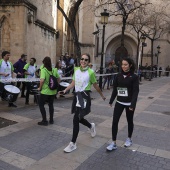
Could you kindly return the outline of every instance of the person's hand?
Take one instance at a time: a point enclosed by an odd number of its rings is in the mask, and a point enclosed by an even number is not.
[[[133,108],[129,107],[129,110],[131,111],[135,110]]]
[[[17,75],[21,75],[20,71],[19,73],[18,71]]]
[[[65,90],[57,92],[61,95],[62,95],[66,93]]]
[[[40,87],[36,90],[41,91]]]
[[[6,77],[9,76],[9,72],[7,75],[5,72],[4,76]]]
[[[112,104],[109,104],[110,107],[112,107]]]
[[[106,97],[102,96],[102,98],[105,102],[106,98]]]

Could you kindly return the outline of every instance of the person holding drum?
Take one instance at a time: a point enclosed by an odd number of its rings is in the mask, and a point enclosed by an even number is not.
[[[56,89],[52,90],[50,89],[49,84],[50,74],[56,77],[59,84],[60,82],[60,78],[57,69],[52,68],[51,58],[49,57],[45,57],[43,61],[44,65],[44,66],[41,70],[40,81],[40,85],[38,89],[40,92],[39,102],[39,106],[41,113],[42,117],[42,121],[38,122],[38,125],[47,126],[48,124],[48,122],[46,116],[46,111],[44,106],[46,102],[48,102],[49,108],[50,117],[49,119],[49,123],[52,124],[54,123],[53,116],[54,112],[54,108],[53,104],[54,98],[57,92],[57,90]]]
[[[84,117],[91,112],[91,102],[90,91],[92,83],[94,87],[95,88],[102,98],[104,100],[106,99],[102,93],[97,83],[94,71],[91,69],[90,69],[88,65],[90,61],[90,55],[88,54],[84,54],[81,56],[80,63],[80,67],[75,67],[74,69],[74,73],[72,82],[65,90],[60,92],[60,94],[63,93],[65,93],[72,88],[75,87],[75,91],[72,106],[72,113],[74,113],[73,124],[73,132],[72,139],[68,146],[63,150],[68,153],[71,152],[77,148],[76,145],[76,141],[78,136],[79,130],[79,123],[80,123],[86,126],[90,129],[91,135],[91,137],[95,137],[96,134],[95,125],[94,123],[89,123]]]
[[[24,66],[24,70],[25,78],[35,78],[36,76],[36,66],[35,64],[36,60],[35,58],[31,58],[30,61],[30,63],[28,63]],[[27,91],[26,92],[26,97],[25,104],[28,105],[29,105],[29,97],[31,88],[32,82],[26,82]],[[34,95],[34,97],[34,103],[36,100]]]
[[[23,70],[24,67],[27,63],[26,64],[27,56],[28,55],[22,54],[20,59],[13,65],[14,67],[14,71],[17,75],[17,78],[24,78],[25,77],[24,72],[24,68]],[[22,82],[22,88],[21,97],[25,98],[27,96],[24,95],[25,89],[25,82]],[[17,83],[17,87],[20,88],[21,83],[19,80]]]
[[[0,81],[1,79],[0,86],[1,91],[2,89],[1,94],[2,96],[1,96],[3,99],[8,101],[8,106],[11,107],[17,107],[14,103],[13,105],[14,100],[13,102],[11,97],[11,100],[6,97],[5,97],[6,95],[5,94],[3,95],[4,91],[4,87],[7,85],[11,84],[11,82],[9,82],[3,83],[3,80],[8,80],[12,78],[14,69],[12,64],[9,60],[10,56],[10,52],[6,51],[3,51],[2,54],[2,59],[0,61]],[[11,91],[8,87],[9,92],[11,92]],[[15,87],[11,85],[10,87]],[[4,96],[4,99],[3,97]]]

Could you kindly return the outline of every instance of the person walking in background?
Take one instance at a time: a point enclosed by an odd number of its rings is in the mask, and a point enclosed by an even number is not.
[[[170,69],[169,65],[168,65],[165,70],[166,71],[166,75],[168,78],[170,70]]]
[[[72,113],[74,113],[73,124],[73,132],[72,139],[68,146],[63,150],[68,153],[71,152],[77,148],[76,143],[79,131],[79,123],[80,123],[89,128],[91,133],[91,137],[95,137],[96,134],[95,125],[94,123],[89,123],[84,117],[91,112],[91,102],[90,93],[90,91],[92,83],[94,87],[101,96],[104,101],[105,99],[105,98],[97,84],[95,74],[93,70],[89,68],[88,63],[89,65],[90,59],[90,55],[88,54],[84,54],[81,56],[80,63],[80,67],[75,67],[74,69],[74,73],[72,83],[62,92],[65,93],[69,90],[75,86],[75,91],[72,106]]]
[[[142,81],[142,70],[140,64],[137,72],[138,77],[140,82]]]
[[[55,68],[57,68],[58,73],[60,77],[60,80],[64,75],[62,69],[61,61],[58,61],[56,64]]]
[[[159,67],[159,77],[161,77],[162,69],[162,67]]]
[[[48,102],[49,108],[49,123],[52,124],[54,123],[53,114],[54,116],[54,108],[53,104],[55,96],[57,92],[57,89],[51,90],[49,86],[49,82],[50,76],[51,75],[55,76],[57,79],[58,83],[60,83],[60,79],[57,68],[52,68],[51,58],[50,57],[46,57],[43,59],[44,67],[45,68],[41,69],[40,81],[40,85],[38,89],[40,92],[39,102],[39,106],[42,117],[42,121],[38,122],[38,125],[47,126],[48,124],[48,122],[46,116],[46,111],[44,106],[46,102]]]
[[[112,76],[113,75],[109,75],[105,76],[105,77],[103,85],[103,89],[102,87],[103,90],[107,81],[107,88],[109,91],[110,87],[110,83]],[[112,63],[109,63],[108,67],[106,69],[106,74],[112,74],[114,71],[112,65]]]
[[[30,61],[30,63],[28,63],[24,66],[24,70],[25,78],[34,78],[36,77],[35,73],[36,75],[36,66],[35,64],[36,60],[35,58],[31,58]],[[26,97],[25,104],[28,105],[29,105],[29,98],[31,87],[32,82],[26,82],[27,91],[26,92]],[[34,97],[34,103],[36,100],[34,95]]]
[[[64,77],[63,70],[62,72],[61,65],[61,61],[59,61],[57,62],[55,67],[57,72],[58,72],[60,79],[63,77]],[[57,92],[63,90],[64,86],[63,88],[60,84],[57,89]],[[60,97],[64,97],[64,95],[60,95]],[[55,97],[56,99],[57,97],[57,93]]]
[[[17,75],[17,78],[24,78],[25,77],[24,72],[24,67],[27,63],[26,64],[27,56],[28,55],[22,54],[20,59],[13,65],[14,67],[14,71]],[[26,97],[24,93],[25,91],[25,82],[22,82],[22,86],[21,97],[25,98]],[[21,83],[19,80],[17,83],[17,87],[20,88]]]
[[[113,73],[116,73],[118,72],[118,66],[116,65],[114,60],[112,60],[112,63],[111,61],[113,69]],[[114,74],[111,76],[110,85],[111,86],[113,86],[113,82],[114,80],[115,74]]]
[[[88,64],[89,68],[91,68],[93,71],[93,64],[91,63]]]
[[[118,129],[118,123],[124,109],[126,110],[126,116],[128,124],[128,137],[124,145],[126,147],[128,147],[132,145],[132,139],[131,139],[133,131],[134,126],[133,122],[133,118],[139,91],[139,81],[138,76],[134,73],[135,69],[135,65],[133,60],[130,58],[124,58],[122,61],[122,72],[118,73],[115,78],[113,91],[109,103],[112,108],[112,106],[113,102],[117,96],[116,103],[114,109],[113,115],[112,130],[112,141],[110,145],[106,148],[109,152],[110,151],[117,149],[116,141]]]

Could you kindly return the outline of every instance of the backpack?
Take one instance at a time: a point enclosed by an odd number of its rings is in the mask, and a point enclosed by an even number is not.
[[[47,72],[50,76],[49,79],[49,84],[48,85],[50,90],[56,90],[58,87],[58,82],[56,77],[55,76],[54,77],[52,72],[52,75],[50,74]],[[53,72],[53,70],[51,71]]]

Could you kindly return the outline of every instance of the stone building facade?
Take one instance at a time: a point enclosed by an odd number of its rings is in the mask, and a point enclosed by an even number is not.
[[[13,63],[17,61],[23,53],[28,55],[28,62],[30,57],[35,57],[37,60],[37,64],[42,64],[42,59],[46,56],[50,56],[54,64],[56,61],[56,44],[58,36],[57,25],[57,15],[56,2],[55,0],[47,1],[43,0],[39,1],[29,0],[1,0],[0,3],[0,53],[5,50],[11,51],[11,59],[10,59]]]
[[[82,47],[82,53],[86,52],[90,53],[93,59],[92,61],[95,67],[99,68],[100,66],[102,46],[102,32],[103,26],[101,23],[100,17],[95,17],[92,6],[94,7],[98,1],[96,0],[88,0],[82,2],[79,14],[79,32],[80,36],[79,37],[80,43],[89,44],[89,46]],[[104,59],[103,66],[105,67],[110,60],[116,60],[116,55],[119,54],[121,34],[121,30],[122,24],[121,19],[117,16],[111,16],[107,25],[106,26],[105,34],[104,49]],[[157,58],[155,54],[157,53],[157,46],[159,45],[161,48],[161,52],[159,55],[159,59],[158,66],[162,66],[164,68],[170,65],[170,59],[169,55],[170,51],[170,28],[164,31],[164,32],[158,40],[154,41],[154,50],[153,65],[157,64]],[[127,27],[125,33],[124,47],[126,48],[128,56],[136,60],[137,52],[137,39],[136,32],[129,27]],[[143,61],[143,66],[146,63],[151,64],[151,41],[148,39],[146,39],[147,47],[144,48]],[[168,4],[168,0],[163,0],[158,1],[150,0],[158,9],[161,5],[165,6]],[[91,34],[97,30],[96,25],[97,24],[99,28],[99,33],[100,34],[96,35]],[[99,44],[97,48],[97,38],[99,40]],[[96,56],[96,50],[98,50],[98,56]],[[100,12],[104,12],[102,8]],[[167,10],[167,15],[169,12]]]
[[[57,4],[56,0],[0,0],[0,53],[4,50],[9,50],[11,53],[11,61],[14,62],[19,58],[22,53],[26,53],[28,58],[35,57],[37,60],[37,64],[40,65],[44,56],[51,56],[54,66],[60,55],[66,52],[70,54],[74,52],[74,45],[69,28],[69,26],[60,12],[56,9]],[[90,53],[94,65],[94,69],[100,67],[102,44],[102,33],[103,25],[101,24],[100,17],[96,17],[94,14],[94,6],[97,4],[98,0],[86,0],[81,3],[76,19],[76,26],[82,53]],[[109,22],[106,26],[104,46],[104,59],[103,66],[105,67],[108,62],[112,60],[116,60],[116,56],[119,54],[120,48],[121,26],[122,26],[121,19],[118,17],[113,16],[109,18]],[[154,54],[158,52],[156,46],[161,45],[161,52],[159,55],[159,66],[165,67],[170,64],[170,59],[169,55],[170,51],[170,30],[166,30],[159,40],[154,42]],[[125,40],[124,45],[127,51],[128,56],[136,60],[137,50],[137,40],[136,33],[131,28],[127,27],[125,33]],[[151,60],[150,55],[151,47],[151,43],[149,39],[146,40],[147,45],[144,49],[143,65],[146,63],[150,64]],[[73,0],[60,0],[60,5],[64,10],[67,15],[72,1]],[[158,6],[162,3],[166,4],[169,0],[158,0],[160,1],[150,0]],[[99,33],[96,35],[92,34],[99,28]],[[154,64],[156,64],[156,57],[154,57]],[[103,8],[98,12],[103,12]]]

